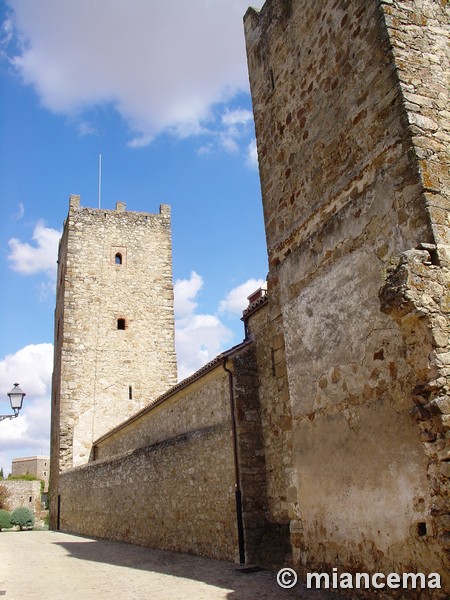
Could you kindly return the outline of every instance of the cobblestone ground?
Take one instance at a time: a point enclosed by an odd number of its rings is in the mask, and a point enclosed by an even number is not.
[[[0,532],[0,598],[7,600],[188,600],[292,600],[296,599],[327,600],[343,600],[340,594],[308,590],[300,583],[290,590],[281,589],[276,582],[276,575],[268,570],[245,574],[239,570],[244,567],[232,563],[151,549],[120,543],[81,537],[52,531]]]

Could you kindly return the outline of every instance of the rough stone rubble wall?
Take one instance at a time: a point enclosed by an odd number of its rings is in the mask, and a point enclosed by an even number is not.
[[[39,518],[41,511],[41,482],[39,481],[11,480],[4,480],[0,482],[0,486],[6,488],[8,495],[6,503],[6,509],[12,512],[15,508],[22,507],[29,508],[36,518]]]
[[[424,194],[431,221],[435,243],[441,246],[450,244],[450,155],[448,150],[450,141],[450,57],[449,48],[450,26],[450,10],[448,2],[420,1],[416,0],[411,2],[385,1],[381,3],[387,26],[412,139],[424,190]]]
[[[448,272],[445,266],[448,186],[444,145],[449,131],[442,74],[448,67],[448,48],[444,34],[449,22],[445,4],[428,0],[415,2],[268,0],[260,12],[249,10],[245,19],[249,69],[255,119],[269,261],[269,322],[264,326],[273,355],[284,345],[290,410],[270,414],[270,427],[263,427],[266,449],[275,438],[287,448],[276,480],[268,479],[270,519],[281,525],[288,516],[294,563],[301,570],[319,570],[339,565],[346,570],[440,572],[444,579],[449,573],[444,549],[448,543],[448,435],[446,427],[448,396]],[[399,39],[395,51],[398,64],[400,47],[410,62],[396,67],[389,27],[408,33],[422,27],[429,50],[418,69],[409,69],[415,57],[422,57],[423,47],[408,53],[409,36]],[[419,98],[407,98],[405,81],[421,77],[427,71],[422,88],[415,91]],[[416,404],[425,407],[420,427],[410,415]],[[276,400],[271,404],[287,405],[281,379]],[[420,23],[401,22],[400,14]],[[395,19],[386,26],[387,13]],[[281,510],[283,497],[288,510]]]
[[[235,511],[233,457],[229,411],[229,397],[226,372],[220,367],[205,381],[157,407],[112,436],[111,444],[106,440],[98,446],[99,460],[60,474],[60,525],[62,530],[173,550],[206,555],[235,561],[237,550],[236,515]]]
[[[265,302],[247,317],[247,325],[250,335],[254,341],[258,373],[260,411],[262,446],[264,455],[266,508],[265,513],[266,523],[259,550],[258,563],[274,568],[290,564],[292,560],[289,527],[291,515],[290,504],[291,494],[297,490],[291,487],[290,482],[294,476],[292,468],[292,422],[287,381],[287,376],[284,346],[284,338],[281,331],[281,318],[278,306],[272,294],[270,303]]]
[[[93,463],[67,471],[60,476],[60,500],[61,516],[60,525],[62,530],[177,551],[192,553],[230,560],[236,560],[236,537],[233,477],[229,429],[226,424],[197,430],[134,451],[113,459]]]
[[[242,512],[244,528],[246,559],[251,562],[257,555],[265,524],[265,473],[254,349],[251,345],[232,358],[225,361],[226,371],[221,363],[201,378],[181,388],[97,442],[96,461],[61,473],[59,486],[60,526],[62,530],[235,561],[239,561],[234,453],[230,384],[234,392],[237,451],[239,455],[239,486],[242,493]]]
[[[179,392],[163,403],[150,407],[140,418],[126,422],[123,426],[107,435],[96,444],[96,459],[102,460],[169,439],[173,438],[195,429],[215,427],[229,420],[228,383],[225,372],[220,374],[221,366],[219,370],[220,376],[215,372],[206,375],[198,383],[194,382],[189,388],[188,399],[186,399],[186,391]]]

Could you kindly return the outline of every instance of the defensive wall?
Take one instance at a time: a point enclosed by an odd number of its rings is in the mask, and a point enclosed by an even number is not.
[[[268,478],[270,521],[288,524],[294,564],[299,571],[329,570],[338,565],[345,571],[436,571],[442,575],[448,590],[449,506],[449,282],[449,51],[449,6],[444,1],[268,0],[260,11],[248,10],[245,21],[249,71],[254,111],[269,262],[267,350],[259,349],[262,368],[275,356],[280,377],[278,397],[270,399],[272,408],[262,420],[265,439],[279,431],[278,445],[285,449],[277,483]],[[271,442],[265,446],[268,465]]]
[[[156,401],[96,441],[90,463],[64,472],[60,475],[58,527],[62,530],[231,560],[254,559],[264,531],[265,489],[261,430],[255,371],[256,367],[253,344],[244,342],[170,390]]]

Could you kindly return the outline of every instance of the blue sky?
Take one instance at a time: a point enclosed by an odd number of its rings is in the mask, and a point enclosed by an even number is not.
[[[0,423],[0,466],[9,473],[11,457],[48,453],[55,272],[57,242],[67,212],[69,194],[80,194],[82,206],[98,206],[98,161],[102,154],[102,208],[114,208],[117,200],[126,202],[128,210],[158,212],[161,202],[172,205],[173,260],[179,376],[184,377],[224,349],[242,341],[243,329],[240,317],[247,295],[261,285],[268,272],[242,21],[249,0],[76,0],[0,0],[0,253],[1,310],[0,363],[1,412],[8,412],[7,392],[17,380],[28,394],[20,418]]]

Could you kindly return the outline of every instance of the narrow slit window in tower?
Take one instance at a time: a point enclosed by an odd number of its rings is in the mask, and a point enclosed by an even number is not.
[[[120,330],[125,330],[126,326],[125,328],[126,322],[125,324],[125,319],[121,318],[120,317],[117,321],[117,329]]]
[[[121,253],[117,253],[115,256],[115,264],[118,265],[122,265],[122,261],[123,261]]]

